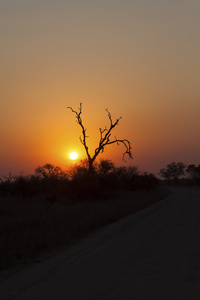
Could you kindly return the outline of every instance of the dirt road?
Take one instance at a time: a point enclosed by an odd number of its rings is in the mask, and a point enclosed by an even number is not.
[[[175,189],[172,194],[164,201],[156,204],[142,212],[130,216],[97,232],[77,245],[41,263],[36,264],[15,274],[7,279],[1,279],[0,286],[0,299],[35,300],[67,299],[72,300],[124,300],[128,299],[141,300],[168,300],[200,299],[200,191],[187,189]]]

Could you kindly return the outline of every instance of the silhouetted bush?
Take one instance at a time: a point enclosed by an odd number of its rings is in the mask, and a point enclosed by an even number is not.
[[[39,194],[40,194],[41,184],[40,179],[37,177],[33,175],[31,176],[17,176],[15,179],[15,180],[12,185],[12,189],[11,191],[12,195],[21,197],[26,200],[31,200],[31,199]]]
[[[46,200],[51,201],[57,201],[61,198],[65,196],[69,191],[69,181],[66,173],[59,168],[54,166],[50,164],[45,164],[44,166],[38,167],[35,171],[35,175],[27,176],[19,176],[15,177],[15,180],[12,185],[12,194],[15,196],[19,196],[26,200],[30,200],[37,196],[43,196]]]
[[[193,164],[189,165],[188,165],[186,169],[186,172],[189,178],[188,178],[190,183],[194,184],[195,185],[200,185],[200,165],[196,166]]]
[[[73,201],[90,200],[98,200],[107,199],[114,196],[114,190],[110,189],[103,185],[97,173],[91,173],[86,169],[78,168],[76,173],[73,177],[70,182],[70,196]]]

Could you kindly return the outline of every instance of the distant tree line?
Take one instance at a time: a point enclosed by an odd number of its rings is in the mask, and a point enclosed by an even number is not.
[[[172,184],[176,184],[195,185],[200,185],[200,165],[197,165],[193,164],[187,165],[182,162],[172,162],[165,167],[160,170],[159,175],[167,182]]]
[[[35,197],[39,197],[44,198],[49,201],[55,201],[68,199],[69,201],[76,202],[84,200],[96,200],[109,199],[115,197],[120,191],[127,190],[133,191],[154,189],[163,183],[179,185],[200,185],[200,165],[191,164],[187,165],[182,162],[173,162],[160,170],[159,175],[164,179],[159,179],[153,174],[139,171],[137,167],[133,166],[125,167],[116,167],[112,161],[108,160],[102,160],[98,163],[94,161],[93,168],[93,173],[90,172],[88,166],[88,160],[86,159],[75,165],[66,171],[57,166],[48,163],[42,166],[37,167],[33,175],[25,176],[13,176],[11,173],[7,176],[0,176],[0,196],[4,196],[8,195],[20,197],[28,201]]]
[[[88,160],[84,160],[79,164],[75,165],[67,171],[62,170],[60,167],[48,163],[42,166],[37,167],[34,174],[29,176],[12,176],[11,174],[7,177],[1,177],[0,191],[0,195],[11,195],[21,197],[26,200],[30,200],[34,197],[40,196],[50,201],[55,201],[68,198],[73,202],[85,200],[101,200],[115,197],[118,192],[126,189],[134,191],[137,190],[148,190],[156,188],[159,184],[159,180],[151,173],[141,173],[136,166],[123,167],[116,167],[112,161],[108,160],[101,160],[98,164],[96,161],[93,165],[93,173],[90,172],[88,166]]]

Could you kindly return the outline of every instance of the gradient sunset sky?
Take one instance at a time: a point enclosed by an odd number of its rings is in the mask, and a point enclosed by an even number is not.
[[[10,171],[15,174],[32,173],[36,167],[48,162],[65,168],[72,164],[69,159],[70,152],[77,151],[80,160],[86,158],[84,149],[79,140],[81,131],[75,120],[75,116],[67,107],[78,108],[80,102],[83,103],[83,120],[89,136],[88,141],[92,153],[96,147],[99,136],[99,127],[109,126],[109,121],[105,108],[111,112],[113,120],[122,116],[120,124],[113,132],[113,137],[130,139],[134,159],[126,164],[138,166],[142,171],[157,173],[160,169],[173,161],[182,161],[187,164],[191,163],[200,164],[200,11],[200,0],[54,0],[0,0],[0,33],[1,40],[0,55],[1,59],[0,102],[0,175],[5,175]],[[107,148],[101,158],[110,159],[117,165],[127,165],[121,161],[124,147],[114,145]]]

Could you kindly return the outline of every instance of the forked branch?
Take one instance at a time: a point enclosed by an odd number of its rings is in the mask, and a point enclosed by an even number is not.
[[[0,182],[1,180],[2,184],[9,184],[15,177],[10,173],[9,172],[9,176],[3,176],[4,179],[3,180],[0,176]]]

